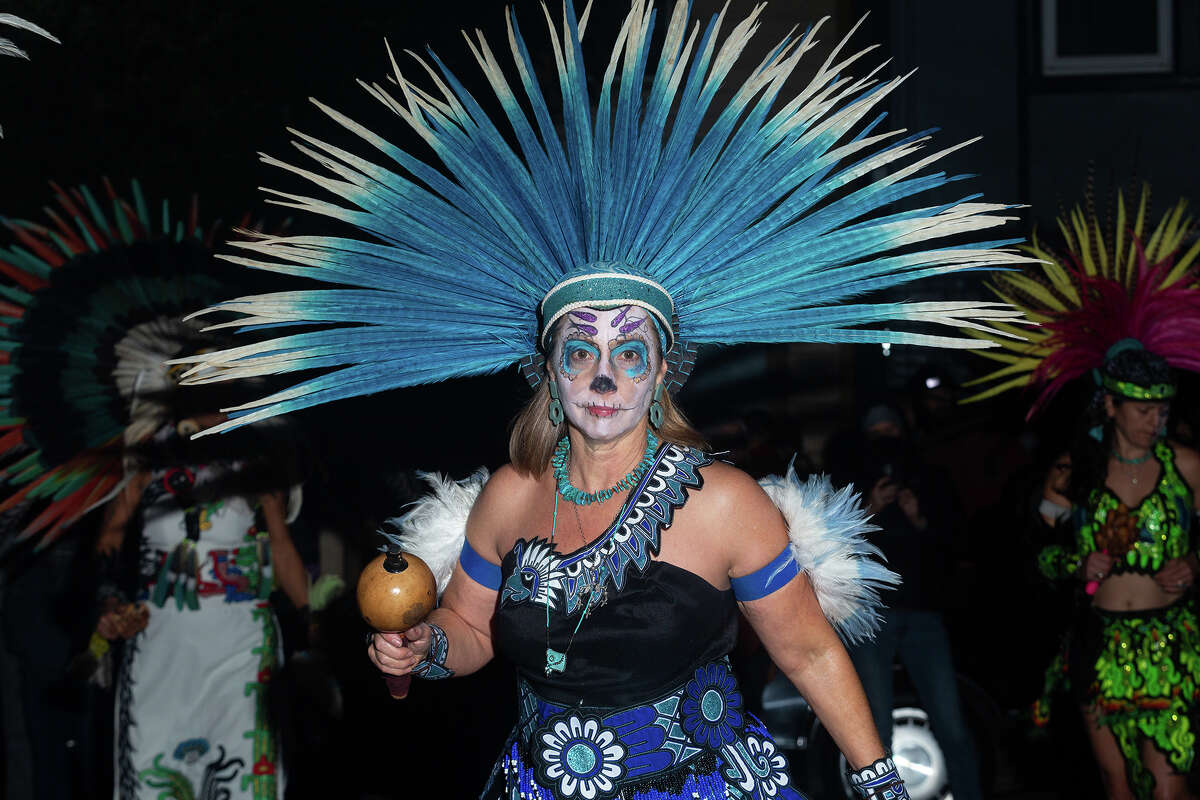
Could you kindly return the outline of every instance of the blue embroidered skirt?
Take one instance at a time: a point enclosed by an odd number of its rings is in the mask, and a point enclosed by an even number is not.
[[[597,800],[619,797],[623,800],[683,800],[727,798],[805,800],[792,785],[787,762],[761,723],[744,711],[741,692],[726,660],[701,665],[680,686],[644,704],[622,707],[563,707],[538,696],[523,682],[519,685],[520,707],[518,723],[481,798],[485,800]]]

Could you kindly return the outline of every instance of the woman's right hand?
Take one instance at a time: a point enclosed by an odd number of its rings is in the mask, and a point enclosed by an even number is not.
[[[143,603],[110,604],[101,615],[97,623],[96,632],[109,641],[120,639],[131,639],[147,627],[149,616],[149,610]]]
[[[386,674],[398,676],[407,675],[422,661],[429,655],[432,637],[429,626],[423,622],[402,633],[373,633],[368,644],[368,657],[379,670]]]
[[[1101,581],[1108,576],[1115,560],[1111,555],[1103,552],[1092,552],[1083,563],[1081,578],[1085,581]]]

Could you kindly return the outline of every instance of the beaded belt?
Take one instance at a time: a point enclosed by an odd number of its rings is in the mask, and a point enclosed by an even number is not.
[[[523,680],[520,685],[520,715],[514,739],[502,763],[508,788],[520,788],[523,797],[549,798],[610,798],[621,792],[653,789],[652,796],[691,796],[699,789],[719,790],[719,794],[702,793],[697,796],[726,796],[725,786],[735,786],[751,798],[801,797],[790,788],[786,761],[760,723],[744,712],[742,696],[726,659],[701,665],[677,688],[649,702],[625,707],[565,707],[540,698]]]

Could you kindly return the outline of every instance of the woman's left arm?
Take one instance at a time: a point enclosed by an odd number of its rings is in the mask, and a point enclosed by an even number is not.
[[[808,580],[800,573],[781,589],[762,598],[740,604],[743,612],[762,641],[772,660],[805,698],[854,769],[866,767],[884,756],[884,749],[875,727],[868,702],[854,667],[843,645],[822,612]]]
[[[738,603],[774,662],[805,697],[855,771],[871,765],[886,754],[876,730],[865,693],[845,648],[823,613],[807,577],[801,572],[781,587],[759,598]],[[731,580],[750,575],[780,555],[789,542],[783,517],[761,488],[749,478],[737,482],[724,499],[735,512],[717,519],[737,519],[740,523],[723,538],[727,545]]]
[[[268,529],[271,558],[276,585],[283,590],[295,608],[301,609],[308,605],[308,574],[291,538],[286,520],[285,498],[283,492],[271,492],[260,495],[259,499],[263,517]]]

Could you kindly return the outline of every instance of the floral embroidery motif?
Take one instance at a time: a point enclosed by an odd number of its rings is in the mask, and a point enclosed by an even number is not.
[[[570,714],[548,725],[549,730],[541,734],[540,772],[544,782],[557,784],[559,793],[564,797],[580,796],[586,800],[611,794],[626,771],[622,762],[626,751],[618,740],[616,732],[604,726],[598,718]]]
[[[210,748],[209,744],[205,738],[193,738],[184,741],[177,745],[173,755],[176,759],[184,761],[189,764],[193,763],[208,752]]]
[[[564,707],[539,698],[523,681],[521,687],[520,718],[502,767],[507,786],[537,787],[537,791],[522,796],[533,798],[583,798],[587,800],[607,800],[623,793],[637,795],[648,786],[681,785],[693,780],[700,797],[726,797],[744,800],[801,800],[802,796],[792,788],[785,756],[778,750],[764,726],[743,710],[743,698],[726,659],[704,664],[673,691],[647,703],[618,708]]]
[[[790,780],[785,757],[778,751],[774,742],[770,739],[747,735],[743,752],[748,756],[748,761],[752,763],[758,789],[763,797],[775,797],[780,789],[788,785]]]
[[[722,745],[734,741],[735,731],[743,727],[744,720],[741,712],[743,701],[732,673],[719,663],[711,663],[696,670],[694,678],[686,684],[682,709],[684,730],[697,741],[714,749],[719,749]]]

